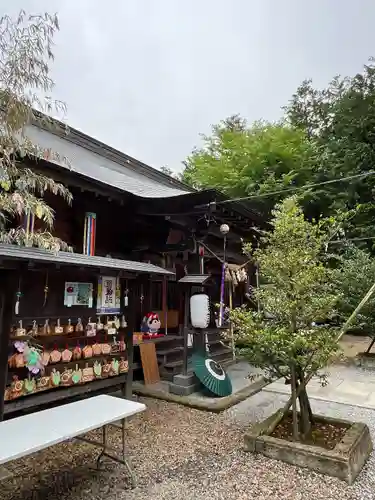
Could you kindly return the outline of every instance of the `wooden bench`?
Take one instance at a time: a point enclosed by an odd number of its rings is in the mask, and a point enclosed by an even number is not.
[[[126,438],[125,419],[145,410],[146,405],[108,395],[100,395],[94,397],[22,416],[6,421],[0,422],[0,465],[4,464],[42,450],[62,442],[73,439],[78,439],[102,449],[96,463],[99,469],[102,457],[107,457],[125,466],[129,473],[132,487],[136,483],[130,464],[127,459],[125,444]],[[122,447],[120,451],[108,446],[108,425],[114,425],[121,420],[122,440]],[[102,428],[102,441],[95,441],[81,436],[98,428]]]

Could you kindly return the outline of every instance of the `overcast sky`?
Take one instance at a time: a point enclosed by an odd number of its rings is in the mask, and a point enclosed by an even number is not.
[[[360,70],[370,55],[375,55],[375,0],[367,0],[219,0],[0,0],[0,12],[12,14],[23,8],[29,12],[38,13],[46,10],[59,13],[61,30],[56,39],[53,75],[56,82],[55,97],[66,101],[68,108],[66,120],[70,125],[155,167],[167,166],[176,171],[181,169],[181,162],[199,142],[199,133],[210,131],[210,125],[232,114],[239,113],[250,120],[262,119],[273,120],[281,117],[280,107],[286,103],[303,78],[312,77],[317,85],[324,86],[336,73],[351,75]]]

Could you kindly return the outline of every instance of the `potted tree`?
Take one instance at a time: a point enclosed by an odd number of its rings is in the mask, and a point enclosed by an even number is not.
[[[269,379],[284,377],[291,388],[291,398],[285,406],[265,421],[255,425],[246,433],[245,444],[248,451],[259,451],[268,456],[339,477],[352,483],[373,448],[367,426],[313,415],[307,391],[307,384],[314,375],[320,376],[323,384],[326,379],[319,373],[338,352],[337,331],[326,323],[335,315],[335,306],[339,298],[332,281],[332,272],[326,262],[328,241],[331,233],[329,229],[330,221],[310,222],[305,219],[295,197],[290,197],[274,209],[271,224],[272,228],[264,237],[259,248],[254,250],[250,245],[245,245],[244,252],[252,254],[258,265],[264,284],[255,293],[262,307],[260,312],[239,309],[233,310],[232,317],[235,328],[235,341],[242,346],[241,355],[245,357],[254,365],[262,368]]]

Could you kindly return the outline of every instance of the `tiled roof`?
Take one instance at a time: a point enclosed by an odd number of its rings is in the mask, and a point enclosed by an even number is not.
[[[126,192],[145,198],[159,198],[172,197],[190,193],[191,191],[188,187],[141,163],[137,167],[137,161],[127,156],[92,139],[92,144],[88,137],[74,130],[66,136],[32,125],[27,127],[26,132],[27,137],[35,144],[44,149],[49,149],[59,154],[61,158],[67,157],[69,164],[65,161],[49,160],[73,172]]]

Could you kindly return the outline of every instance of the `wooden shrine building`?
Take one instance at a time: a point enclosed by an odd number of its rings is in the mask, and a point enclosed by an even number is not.
[[[258,228],[264,225],[260,216],[245,204],[237,202],[223,203],[225,197],[212,190],[196,191],[182,183],[74,129],[67,131],[64,125],[57,123],[53,130],[30,125],[25,133],[31,140],[46,152],[43,160],[29,161],[28,166],[62,183],[69,188],[73,196],[72,204],[68,205],[62,198],[47,193],[46,200],[55,211],[54,236],[61,238],[72,248],[74,253],[60,252],[56,255],[36,249],[0,246],[1,289],[4,293],[3,283],[8,283],[12,301],[3,312],[1,339],[1,367],[5,364],[4,350],[21,330],[20,342],[29,337],[34,328],[42,331],[47,319],[49,328],[55,328],[58,318],[65,328],[69,318],[76,329],[79,318],[85,328],[89,324],[105,320],[106,312],[98,307],[102,277],[110,276],[117,278],[119,305],[114,314],[119,322],[124,315],[123,324],[117,326],[125,332],[129,350],[129,335],[139,331],[143,315],[152,311],[160,316],[162,332],[168,334],[157,342],[157,355],[161,377],[170,378],[182,369],[183,334],[182,329],[185,314],[184,287],[177,282],[187,274],[207,273],[217,278],[212,300],[218,303],[223,243],[219,228],[224,223],[231,227],[227,238],[226,261],[237,265],[246,264],[246,259],[242,254],[242,241],[257,240],[259,233]],[[33,398],[37,401],[35,394],[18,399],[10,394],[13,372],[17,372],[15,351],[13,364],[0,379],[0,389],[7,387],[5,413],[32,404],[20,402]],[[72,343],[85,335],[75,334],[74,341],[57,334],[44,339],[38,336],[36,343],[48,352],[74,349]],[[95,219],[95,255],[83,255],[84,239],[88,215]],[[83,305],[76,304],[80,291],[70,300],[66,287],[73,293],[80,283],[92,284],[89,301]],[[84,392],[95,383],[98,389],[112,385],[108,377],[87,384],[67,387],[65,394],[73,395]],[[211,343],[217,346],[217,360],[231,359],[231,350],[222,345],[216,334]],[[70,363],[72,376],[77,368],[92,368],[91,362],[82,357],[74,363],[74,352]],[[235,304],[243,302],[247,284],[234,298]],[[129,356],[129,368],[139,368],[139,359],[136,352],[134,360]],[[49,392],[36,391],[40,402],[47,400]],[[19,302],[18,314],[13,313],[15,296]],[[102,331],[102,344],[108,344],[107,332]],[[62,160],[55,160],[49,151],[57,152]],[[56,368],[51,365],[46,371],[50,377]],[[93,346],[93,342],[86,341],[80,347]],[[252,281],[251,263],[247,272]],[[110,361],[110,355],[103,354],[103,358]]]

